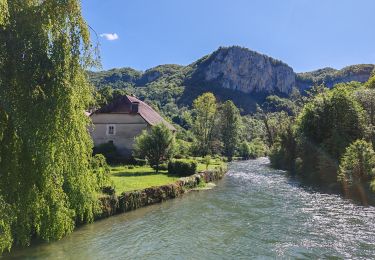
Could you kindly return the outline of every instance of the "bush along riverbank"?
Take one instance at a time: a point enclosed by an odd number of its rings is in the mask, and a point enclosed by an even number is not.
[[[375,121],[375,116],[373,108],[375,103],[375,85],[370,82],[364,84],[354,83],[338,84],[331,90],[323,89],[306,103],[296,118],[291,118],[285,126],[284,130],[280,132],[270,152],[271,165],[275,168],[286,170],[301,177],[307,182],[318,186],[325,191],[341,193],[346,197],[357,201],[364,205],[374,205],[375,185],[375,133],[374,129]]]
[[[174,183],[171,184],[148,188],[134,191],[124,192],[119,195],[114,194],[103,196],[100,199],[102,210],[101,214],[96,215],[94,219],[102,219],[117,214],[123,213],[153,204],[160,203],[167,200],[176,198],[189,191],[199,186],[203,183],[215,182],[223,178],[227,171],[227,167],[221,167],[211,170],[203,171],[187,177],[183,177]]]

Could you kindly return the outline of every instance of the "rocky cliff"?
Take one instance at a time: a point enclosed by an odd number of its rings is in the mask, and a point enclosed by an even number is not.
[[[128,68],[114,69],[106,71],[96,72],[91,72],[90,76],[95,86],[100,87],[107,85],[117,88],[133,86],[143,87],[154,83],[169,84],[199,88],[222,89],[251,94],[263,93],[266,94],[289,94],[294,87],[301,90],[305,90],[314,85],[325,83],[326,86],[331,87],[336,83],[355,81],[363,82],[367,81],[375,67],[373,64],[362,64],[349,66],[339,70],[331,68],[325,68],[310,72],[302,73],[295,73],[291,67],[281,61],[242,47],[234,46],[232,47],[222,47],[210,54],[187,66],[175,65],[162,65],[149,69],[144,72]]]
[[[194,85],[198,84],[211,85],[220,88],[235,90],[246,93],[262,92],[269,93],[283,93],[287,94],[291,92],[292,88],[296,86],[295,74],[292,68],[280,61],[245,48],[234,46],[236,47],[220,48],[210,55],[190,65],[191,69],[190,73],[186,81],[187,85]]]

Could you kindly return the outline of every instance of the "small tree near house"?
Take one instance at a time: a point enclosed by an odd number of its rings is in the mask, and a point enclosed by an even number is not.
[[[135,138],[134,151],[134,156],[137,157],[146,158],[158,174],[159,170],[159,165],[168,160],[172,157],[174,149],[174,136],[172,132],[163,124],[158,124],[160,125],[153,126],[150,131],[144,130],[139,136]]]

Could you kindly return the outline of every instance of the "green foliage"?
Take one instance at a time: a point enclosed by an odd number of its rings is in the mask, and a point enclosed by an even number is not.
[[[337,82],[343,82],[348,81],[343,79],[355,74],[370,75],[374,68],[374,65],[370,64],[359,64],[357,65],[348,66],[340,70],[338,70],[331,68],[326,68],[320,69],[312,72],[300,73],[296,75],[297,83],[305,88],[309,86],[314,86],[324,84],[329,87],[333,87]]]
[[[273,145],[277,138],[280,133],[284,132],[286,128],[287,128],[290,121],[290,118],[286,112],[282,112],[266,113],[265,112],[261,110],[259,114],[261,114],[259,116],[263,122],[266,137],[265,138],[267,143],[270,147]]]
[[[211,163],[211,156],[210,155],[206,155],[203,159],[204,163],[206,167],[206,170],[208,170],[208,168]]]
[[[349,84],[345,86],[336,87],[332,90],[318,95],[309,103],[304,108],[297,120],[297,132],[299,136],[299,149],[301,152],[300,157],[302,161],[301,167],[304,173],[310,175],[319,182],[330,183],[336,182],[337,178],[338,162],[345,150],[352,142],[365,136],[365,114],[361,106],[355,99]]]
[[[251,152],[249,143],[246,141],[244,141],[240,143],[238,150],[239,156],[246,160],[250,159],[251,157]]]
[[[176,139],[175,148],[175,155],[176,159],[178,157],[180,158],[189,156],[191,153],[191,143],[180,139]]]
[[[267,134],[265,125],[263,120],[254,116],[251,116],[247,115],[242,117],[242,120],[243,130],[241,133],[241,138],[249,142],[255,138],[259,138],[263,140],[267,140]]]
[[[149,162],[152,167],[158,172],[159,170],[159,165],[164,162],[169,160],[173,156],[174,148],[174,137],[171,131],[163,124],[158,124],[160,125],[153,126],[149,131],[145,130],[135,139],[134,150],[135,156],[141,157],[145,157]]]
[[[375,74],[374,71],[372,75],[366,83],[366,85],[365,83],[366,88],[375,89]]]
[[[343,88],[336,88],[331,91],[319,95],[311,102],[306,105],[299,117],[297,123],[298,132],[310,142],[317,145],[323,149],[334,159],[338,160],[341,156],[347,146],[355,140],[363,137],[365,128],[365,115],[363,110],[359,104],[354,98],[351,92]]]
[[[194,112],[195,113],[193,125],[193,132],[195,136],[196,141],[196,145],[201,154],[202,155],[206,155],[210,152],[213,139],[213,134],[215,126],[215,122],[217,110],[216,97],[211,93],[205,93],[196,99],[193,104]]]
[[[10,205],[5,202],[1,196],[0,197],[0,252],[7,250],[9,251],[12,245],[13,241],[11,226],[14,219]]]
[[[241,118],[240,113],[238,109],[233,102],[228,100],[221,106],[219,111],[220,115],[221,133],[221,138],[224,148],[224,155],[228,157],[230,161],[234,155],[234,154],[239,142],[241,126]]]
[[[100,154],[96,154],[92,159],[91,161],[91,165],[92,171],[96,179],[97,189],[97,190],[101,190],[102,188],[107,186],[111,186],[110,177],[110,168],[107,163],[105,158],[104,155]]]
[[[372,179],[374,175],[375,159],[375,154],[371,144],[363,140],[356,140],[346,149],[344,154],[341,159],[339,168],[338,181],[342,183],[344,187],[351,186],[356,186],[368,182]]]
[[[295,162],[297,158],[297,140],[293,128],[291,120],[288,124],[286,129],[278,135],[278,137],[275,143],[272,147],[269,155],[272,167],[280,169],[288,170],[292,172],[296,171]]]
[[[196,161],[178,160],[173,160],[168,163],[168,173],[171,175],[175,175],[183,177],[192,175],[196,173],[197,169],[197,163]]]
[[[359,89],[355,91],[355,97],[365,111],[367,116],[366,124],[367,126],[366,132],[374,147],[375,143],[375,89],[363,88],[359,88]]]
[[[105,87],[100,89],[95,93],[96,95],[95,97],[96,101],[96,105],[99,107],[101,107],[113,101],[117,98],[121,96],[126,95],[128,94],[126,90],[122,89],[114,89],[108,86]]]
[[[266,155],[267,151],[267,147],[264,143],[260,138],[256,138],[249,143],[249,147],[250,151],[249,157],[254,159],[257,158],[261,157]]]
[[[278,96],[274,95],[269,95],[271,96],[268,96],[263,104],[263,108],[264,106],[268,112],[279,112],[283,111],[287,113],[289,115],[296,115],[299,109],[296,103],[291,100],[293,99],[287,98],[282,98]]]
[[[94,147],[94,154],[102,154],[106,159],[108,163],[115,163],[117,158],[119,157],[119,155],[117,151],[117,149],[113,142],[107,142],[109,143],[104,143],[99,145],[96,147]]]
[[[91,222],[99,209],[96,194],[96,184],[92,174],[90,164],[92,149],[92,141],[87,130],[89,122],[83,112],[92,102],[92,89],[86,78],[85,70],[94,63],[88,28],[81,14],[80,0],[64,1],[25,1],[17,0],[7,1],[1,0],[0,5],[0,118],[1,123],[0,166],[0,188],[3,202],[13,209],[10,214],[13,220],[11,225],[1,222],[5,229],[6,239],[2,241],[1,250],[10,246],[4,246],[4,241],[10,241],[9,227],[15,244],[29,245],[31,237],[47,241],[59,239],[73,230],[75,223]]]
[[[257,138],[250,142],[244,141],[239,145],[238,152],[239,156],[246,160],[249,159],[255,159],[266,155],[267,149],[266,145],[264,143],[261,139]]]

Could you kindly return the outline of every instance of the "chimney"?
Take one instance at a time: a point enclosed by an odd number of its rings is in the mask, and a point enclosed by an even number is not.
[[[139,106],[139,102],[132,102],[131,107],[131,112],[134,113],[138,113]]]

